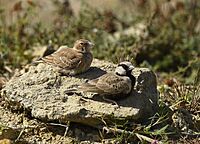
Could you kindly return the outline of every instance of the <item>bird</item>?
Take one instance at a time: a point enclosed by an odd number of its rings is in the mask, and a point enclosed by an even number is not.
[[[84,39],[80,39],[75,41],[73,48],[69,48],[66,46],[61,46],[58,50],[51,54],[41,58],[39,61],[42,62],[55,66],[60,73],[66,75],[76,75],[85,72],[89,69],[93,59],[93,56],[91,52],[91,48],[95,45],[93,43],[88,40]]]
[[[121,98],[125,97],[129,95],[135,82],[135,78],[131,73],[134,68],[133,64],[132,63],[127,61],[122,61],[124,62],[119,63],[114,72],[107,73],[95,79],[91,80],[88,81],[77,87],[77,90],[83,92],[91,92],[97,94],[103,98],[105,100],[113,103],[117,105],[115,101],[112,100],[117,100]]]

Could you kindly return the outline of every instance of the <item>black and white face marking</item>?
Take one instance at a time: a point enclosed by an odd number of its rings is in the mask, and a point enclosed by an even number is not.
[[[118,66],[115,71],[116,74],[123,76],[130,74],[131,72],[134,68],[134,67],[131,62],[125,61],[123,62],[121,62]]]
[[[126,76],[127,75],[127,71],[121,66],[117,66],[119,67],[116,67],[115,72],[117,75],[122,76]]]
[[[131,62],[125,61],[123,62],[122,62],[117,66],[121,66],[127,71],[131,71],[135,68],[134,67]]]

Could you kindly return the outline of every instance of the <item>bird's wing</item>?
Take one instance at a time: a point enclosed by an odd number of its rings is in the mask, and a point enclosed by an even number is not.
[[[60,51],[64,51],[68,48],[70,48],[68,46],[64,45],[62,46],[61,46],[57,49],[56,53]]]
[[[111,73],[108,73],[96,79],[90,81],[84,84],[80,87],[80,91],[81,90],[89,92],[94,92],[99,94],[112,95],[123,93],[126,94],[130,92],[131,86],[131,79],[129,82],[129,79],[127,80],[122,77],[116,75]]]
[[[79,86],[78,89],[81,91],[88,92],[99,93],[103,93],[103,91],[97,88],[96,85],[99,79],[97,78],[98,79],[94,79],[87,82]]]
[[[76,68],[81,63],[82,55],[82,54],[77,52],[74,50],[70,48],[66,48],[55,52],[55,53],[52,54],[41,59],[45,62],[56,66],[64,69],[68,69],[68,70]]]
[[[122,93],[126,94],[130,92],[131,88],[131,81],[128,77],[124,77],[118,76],[114,74],[110,73],[109,73],[107,74],[106,74],[99,78],[98,83],[97,81],[96,87],[101,90],[105,92],[103,93],[112,94],[110,95],[114,94],[113,95]]]

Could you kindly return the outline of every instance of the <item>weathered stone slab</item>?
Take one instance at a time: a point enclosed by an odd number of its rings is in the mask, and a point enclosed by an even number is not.
[[[2,91],[2,94],[9,103],[16,109],[22,108],[30,112],[32,116],[40,119],[46,121],[57,121],[65,123],[67,121],[71,121],[85,124],[93,126],[97,126],[106,122],[108,125],[111,121],[115,120],[115,122],[123,122],[128,120],[133,121],[137,121],[140,119],[145,119],[147,118],[156,112],[157,102],[158,98],[157,91],[156,86],[157,88],[156,78],[155,74],[150,70],[146,68],[135,68],[132,73],[136,78],[136,82],[131,94],[131,95],[125,98],[118,101],[119,107],[105,101],[94,100],[93,98],[89,98],[89,94],[75,93],[70,95],[65,94],[65,91],[78,85],[85,82],[88,79],[94,79],[107,72],[115,70],[116,65],[104,61],[94,60],[91,67],[89,71],[83,74],[73,77],[60,76],[50,65],[40,64],[36,66],[30,66],[28,70],[23,72],[23,75],[19,72],[8,82],[5,87]]]

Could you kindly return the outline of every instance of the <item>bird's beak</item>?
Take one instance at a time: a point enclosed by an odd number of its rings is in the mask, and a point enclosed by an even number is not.
[[[88,43],[91,48],[95,46],[94,45],[92,42],[88,42]]]
[[[130,67],[129,65],[129,70],[133,70],[135,68],[132,64]]]

